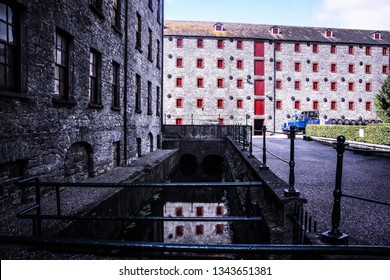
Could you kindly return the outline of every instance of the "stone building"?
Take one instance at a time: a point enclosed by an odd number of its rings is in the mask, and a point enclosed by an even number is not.
[[[271,130],[280,131],[283,123],[296,112],[305,111],[318,111],[322,123],[331,119],[370,120],[377,120],[374,104],[375,97],[389,71],[389,55],[390,33],[386,31],[378,31],[266,25],[206,22],[165,21],[164,40],[164,112],[163,121],[167,124],[202,124],[209,123],[254,125],[256,135],[264,124]]]
[[[163,33],[163,0],[81,0],[48,0],[32,1],[24,0],[10,1],[0,0],[0,211],[22,201],[24,195],[14,187],[14,182],[22,177],[37,176],[44,180],[66,181],[78,181],[107,171],[116,166],[129,164],[133,160],[158,148],[161,130],[162,55]]]

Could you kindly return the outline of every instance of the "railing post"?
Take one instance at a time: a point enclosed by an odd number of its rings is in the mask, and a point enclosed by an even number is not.
[[[252,126],[249,126],[250,133],[250,137],[249,150],[249,156],[247,157],[252,158],[253,156],[253,150],[252,141],[253,143],[252,132],[253,134]]]
[[[243,143],[242,149],[243,151],[246,150],[246,139],[247,135],[246,126],[243,125],[242,127],[243,133],[243,138],[242,145]]]
[[[39,178],[36,178],[35,181],[36,185],[35,186],[36,204],[38,205],[36,209],[37,213],[37,217],[34,223],[37,226],[34,226],[35,230],[33,228],[34,233],[32,234],[40,236],[42,234],[41,219],[41,198],[39,182]]]
[[[295,127],[294,125],[290,127],[290,160],[289,164],[290,168],[289,177],[289,188],[284,190],[284,195],[287,196],[295,196],[299,197],[300,193],[299,191],[294,188],[295,182],[295,169],[294,171],[295,166],[294,155],[294,151],[295,147],[294,146],[294,142],[296,134],[296,125]]]
[[[331,243],[344,244],[348,243],[348,235],[341,232],[338,228],[340,224],[341,210],[341,202],[342,192],[341,188],[343,165],[343,155],[345,151],[345,147],[349,144],[345,144],[345,138],[342,134],[337,139],[337,144],[336,148],[337,152],[336,180],[335,185],[335,189],[333,193],[334,198],[334,202],[332,212],[332,226],[331,230],[322,233],[322,239]]]
[[[266,126],[264,126],[262,127],[263,139],[263,149],[262,147],[263,155],[263,159],[262,166],[259,168],[262,170],[267,170],[269,169],[266,164],[266,133],[267,129]]]

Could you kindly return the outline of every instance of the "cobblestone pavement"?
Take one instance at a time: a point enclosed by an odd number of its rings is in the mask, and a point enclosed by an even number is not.
[[[337,152],[333,147],[312,141],[306,141],[298,137],[295,141],[295,187],[308,201],[305,208],[318,223],[318,232],[323,232],[331,229],[331,215],[333,204],[333,191],[335,187]],[[390,206],[383,205],[342,197],[341,202],[341,215],[340,230],[349,235],[349,244],[390,246]],[[343,166],[342,191],[345,194],[377,200],[390,202],[390,157],[366,156],[347,151],[344,154]],[[267,138],[267,150],[281,158],[289,160],[290,154],[290,140],[285,136],[272,136]],[[267,152],[267,164],[274,173],[287,182],[289,178],[289,165],[273,156]],[[262,137],[255,137],[253,150],[256,157],[262,162]]]

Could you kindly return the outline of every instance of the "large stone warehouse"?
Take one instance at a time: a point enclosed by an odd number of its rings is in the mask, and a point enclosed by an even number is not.
[[[205,124],[209,123],[254,125],[256,134],[264,124],[271,130],[280,131],[283,123],[296,112],[305,111],[318,111],[322,123],[331,119],[372,120],[377,119],[374,103],[375,96],[389,73],[389,55],[390,33],[386,31],[263,25],[211,22],[165,21],[164,40],[164,124]]]
[[[44,180],[57,180],[78,181],[107,171],[118,165],[127,165],[135,159],[158,148],[161,131],[162,55],[163,35],[163,2],[159,0],[96,0],[92,1],[62,0],[46,0],[34,1],[26,0],[8,1],[0,0],[0,211],[20,202],[23,198],[20,190],[15,189],[14,182],[22,177],[38,176]]]

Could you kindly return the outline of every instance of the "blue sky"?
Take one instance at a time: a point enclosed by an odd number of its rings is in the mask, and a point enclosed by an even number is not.
[[[319,27],[347,28],[360,29],[390,30],[390,0],[275,0],[271,1],[267,0],[165,0],[165,19],[170,20],[190,20],[226,22],[254,23]]]

